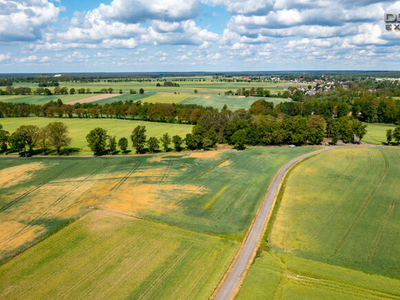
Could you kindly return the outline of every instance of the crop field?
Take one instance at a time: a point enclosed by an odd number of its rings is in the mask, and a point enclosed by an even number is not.
[[[48,96],[38,95],[29,95],[21,96],[23,95],[11,96],[7,96],[1,95],[0,98],[0,102],[13,103],[22,103],[42,105],[47,103],[51,101],[52,100],[57,101],[55,100],[60,99],[65,103],[78,100],[83,100],[86,98],[91,97],[94,95],[92,94],[76,94],[72,95],[52,95]]]
[[[93,92],[106,88],[112,87],[114,89],[114,93],[118,93],[122,89],[123,93],[129,93],[130,89],[136,90],[138,92],[141,87],[147,92],[193,92],[195,88],[200,92],[206,92],[216,94],[225,92],[229,90],[235,91],[240,88],[245,88],[247,89],[261,87],[270,90],[273,95],[291,86],[293,87],[301,84],[295,83],[284,83],[262,82],[214,82],[210,80],[205,81],[173,81],[181,85],[178,87],[167,87],[161,86],[157,87],[157,81],[147,82],[108,82],[84,83],[64,82],[60,82],[60,87],[65,87],[78,89],[80,88],[89,89]],[[26,83],[22,82],[13,84],[14,87],[26,87],[37,88],[38,84]],[[163,81],[159,83],[163,86]]]
[[[152,92],[147,92],[143,94],[125,94],[119,95],[116,97],[95,101],[92,103],[98,103],[96,104],[102,105],[118,101],[122,101],[123,102],[133,100],[131,101],[136,101],[140,100],[144,102],[145,102],[145,99],[154,95],[156,94]]]
[[[379,144],[386,143],[386,132],[388,129],[392,129],[392,131],[395,127],[395,125],[391,124],[383,124],[369,123],[367,129],[367,133],[363,139],[364,142],[371,144]]]
[[[223,275],[238,247],[238,242],[193,232],[127,216],[103,211],[93,211],[77,221],[0,267],[0,298],[5,299],[17,298],[32,299],[54,298],[75,299],[120,299],[124,298],[141,299],[207,299]]]
[[[252,103],[260,99],[266,99],[266,101],[273,102],[275,105],[282,102],[290,101],[289,99],[277,98],[253,97],[236,96],[216,95],[210,95],[202,94],[204,95],[195,96],[188,99],[180,103],[183,104],[194,104],[201,105],[207,107],[211,106],[220,110],[222,109],[224,105],[227,105],[228,109],[234,111],[240,109],[249,109]]]
[[[161,222],[200,232],[229,236],[236,240],[241,240],[250,223],[276,171],[287,161],[296,156],[312,150],[306,147],[297,149],[281,148],[255,148],[240,152],[233,150],[185,153],[153,156],[147,155],[128,157],[76,158],[34,158],[30,159],[2,158],[0,168],[0,225],[3,229],[0,233],[0,259],[6,257],[40,237],[52,231],[72,217],[79,215],[89,207],[98,207],[105,210],[123,213]]]
[[[182,94],[166,93],[157,93],[153,95],[145,98],[146,99],[141,99],[142,102],[155,103],[174,103],[176,104],[181,102],[193,96],[195,94],[190,94],[186,93]]]
[[[286,148],[254,148],[243,151],[230,150],[122,157],[76,158],[32,158],[28,159],[2,158],[0,168],[0,231],[0,298],[43,298],[56,295],[61,298],[161,298],[174,299],[205,298],[209,297],[221,279],[234,256],[261,202],[276,171],[288,160],[314,149],[310,147]]]
[[[5,130],[12,132],[22,125],[36,125],[39,127],[45,127],[49,122],[59,121],[63,122],[68,126],[70,135],[73,138],[70,146],[71,154],[88,155],[93,154],[87,145],[86,136],[91,130],[97,127],[101,127],[107,130],[109,135],[115,135],[117,140],[122,137],[126,137],[129,141],[129,145],[128,149],[132,151],[130,137],[132,130],[139,125],[144,125],[147,129],[146,133],[148,137],[154,136],[158,138],[162,136],[164,133],[168,133],[172,136],[177,135],[184,137],[187,133],[191,133],[192,129],[192,125],[190,125],[150,122],[132,120],[110,119],[103,119],[65,118],[61,119],[53,118],[29,117],[31,118],[8,118],[0,119],[0,124],[2,124]]]
[[[251,299],[251,289],[272,294],[271,298],[302,299],[338,298],[340,294],[347,299],[386,298],[400,298],[400,271],[398,267],[400,262],[400,244],[397,237],[400,229],[400,212],[397,208],[400,194],[400,186],[398,178],[400,152],[394,148],[364,148],[357,147],[331,150],[310,158],[299,165],[289,175],[280,206],[269,237],[269,252],[262,252],[262,258],[256,259],[238,299]],[[269,278],[269,287],[260,285]]]

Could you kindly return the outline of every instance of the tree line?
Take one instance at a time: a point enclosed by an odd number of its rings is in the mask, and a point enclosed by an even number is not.
[[[35,125],[23,125],[17,128],[11,135],[8,131],[4,130],[2,125],[0,123],[0,149],[5,155],[10,148],[12,152],[18,152],[20,156],[26,157],[27,156],[32,156],[34,152],[34,147],[38,147],[43,154],[47,154],[49,150],[54,149],[58,155],[61,155],[61,149],[70,145],[71,139],[69,136],[67,126],[61,122],[52,122],[41,128]]]

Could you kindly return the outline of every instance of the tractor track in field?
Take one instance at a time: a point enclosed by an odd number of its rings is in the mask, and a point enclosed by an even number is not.
[[[336,256],[340,251],[356,225],[360,220],[367,209],[368,206],[372,200],[375,193],[381,185],[386,176],[388,172],[389,166],[389,162],[385,154],[381,151],[380,151],[384,159],[385,163],[385,168],[383,173],[377,184],[369,194],[366,200],[359,211],[356,217],[348,228],[346,232],[342,238],[340,240],[333,253],[332,257]]]
[[[120,188],[130,177],[140,166],[142,164],[143,160],[141,160],[136,164],[135,164],[127,174],[118,182],[111,188],[111,192],[116,190]]]
[[[177,258],[164,272],[150,287],[146,292],[141,295],[139,299],[147,299],[151,296],[147,296],[153,289],[157,287],[157,286],[161,281],[162,279],[172,273],[178,265],[186,256],[189,251],[194,247],[194,243],[193,243],[188,246]]]
[[[0,213],[8,209],[28,196],[47,184],[61,175],[65,172],[71,169],[76,165],[78,164],[77,162],[69,165],[41,183],[40,184],[35,186],[5,205],[4,206],[0,208]]]
[[[76,184],[74,185],[66,192],[56,200],[49,206],[39,215],[25,224],[25,226],[5,240],[0,242],[0,245],[2,245],[13,240],[19,236],[22,233],[36,222],[45,216],[52,208],[56,206],[60,203],[66,198],[74,191],[84,184],[86,182],[95,176],[100,172],[106,167],[108,166],[109,162],[107,161],[98,168],[84,179],[80,181]]]
[[[331,149],[335,149],[335,147],[329,147],[310,152],[299,156],[291,160],[282,166],[275,175],[262,202],[261,206],[248,231],[236,258],[232,263],[217,289],[212,296],[213,299],[222,300],[233,299],[253,260],[266,227],[269,217],[271,208],[272,208],[282,183],[289,169],[301,160],[324,151]]]

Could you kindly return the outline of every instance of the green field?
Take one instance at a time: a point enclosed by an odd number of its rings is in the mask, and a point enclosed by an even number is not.
[[[238,247],[236,242],[192,232],[156,223],[101,211],[94,211],[44,241],[6,264],[0,267],[0,295],[2,299],[14,299],[18,298],[31,299],[56,298],[73,299],[120,299],[124,298],[139,299],[205,299],[210,296],[223,275]]]
[[[272,298],[299,299],[334,299],[341,297],[348,299],[385,298],[400,298],[400,271],[398,267],[400,260],[400,244],[397,239],[400,228],[400,211],[396,209],[398,204],[400,184],[398,180],[400,151],[393,148],[344,148],[327,151],[308,159],[296,167],[289,176],[280,206],[269,237],[269,252],[262,252],[262,258],[256,259],[247,277],[238,299],[251,299],[255,293],[268,293]]]
[[[149,92],[148,92],[144,94],[124,94],[114,97],[91,102],[95,104],[96,103],[100,105],[103,105],[108,103],[112,103],[117,101],[121,101],[123,102],[133,100],[131,101],[136,101],[140,100],[144,102],[145,102],[145,99],[151,96],[155,95],[155,93]]]
[[[19,95],[15,96],[6,96],[0,95],[0,102],[13,103],[22,103],[42,105],[47,103],[51,101],[52,100],[57,101],[57,99],[61,99],[63,103],[66,103],[72,101],[83,99],[94,96],[93,94],[76,94],[72,95],[53,95],[49,96],[31,95],[27,95],[23,96]]]
[[[230,150],[122,157],[101,157],[97,158],[57,157],[20,159],[2,157],[0,167],[0,228],[0,260],[3,264],[0,268],[0,295],[4,298],[43,298],[51,294],[69,298],[79,295],[92,298],[104,297],[159,298],[206,298],[210,296],[233,258],[277,170],[290,159],[314,149],[310,147],[299,147],[294,149],[286,148],[254,148],[243,151]],[[42,239],[38,244],[12,259],[18,253]],[[118,292],[112,293],[110,281],[118,288]]]
[[[395,127],[395,125],[391,124],[385,124],[369,123],[367,129],[367,133],[363,139],[364,142],[371,144],[379,144],[386,143],[386,132],[388,129],[392,129],[392,131]]]
[[[220,82],[208,80],[203,82],[189,81],[173,81],[180,85],[180,87],[166,87],[162,86],[158,87],[156,86],[159,81],[155,81],[149,82],[121,82],[109,83],[103,81],[99,83],[84,83],[60,82],[60,87],[65,87],[78,89],[80,88],[89,89],[93,92],[106,88],[112,87],[114,89],[114,93],[118,93],[121,88],[124,93],[129,93],[130,89],[136,90],[138,92],[141,87],[147,92],[193,92],[195,88],[201,93],[205,92],[214,94],[223,93],[229,90],[235,91],[238,89],[245,88],[247,89],[261,87],[270,90],[273,95],[291,86],[293,87],[300,85],[297,83],[283,83],[261,82]],[[20,83],[15,83],[12,87],[26,87],[37,88],[39,85],[22,82]],[[163,85],[163,81],[159,83]]]
[[[305,147],[296,149],[282,148],[255,148],[240,152],[235,150],[185,153],[150,156],[86,158],[33,158],[29,159],[1,158],[0,175],[1,194],[0,199],[0,226],[7,229],[2,232],[0,239],[0,258],[7,256],[18,248],[32,241],[37,237],[47,233],[88,207],[93,206],[138,216],[196,231],[222,235],[227,235],[239,241],[247,229],[276,171],[287,161],[296,156],[313,150]]]
[[[282,102],[290,101],[289,99],[277,98],[253,97],[232,96],[220,95],[204,95],[206,94],[192,97],[180,103],[183,104],[194,104],[201,105],[205,107],[209,107],[210,106],[216,108],[220,110],[222,109],[224,105],[227,105],[228,109],[234,111],[240,109],[249,109],[252,103],[260,99],[264,99],[270,102],[274,102],[275,105]]]
[[[132,150],[131,145],[130,136],[133,129],[139,125],[144,125],[147,129],[146,135],[149,137],[153,136],[160,137],[165,133],[169,133],[171,136],[176,135],[184,136],[192,131],[192,126],[190,125],[163,123],[140,121],[113,119],[85,119],[73,118],[69,119],[65,118],[61,119],[53,118],[30,117],[28,118],[8,118],[0,119],[0,124],[2,124],[4,129],[12,133],[21,125],[36,125],[41,128],[51,122],[58,121],[64,122],[68,126],[70,135],[72,137],[72,141],[70,147],[73,151],[72,154],[87,155],[94,154],[87,145],[86,136],[91,130],[97,127],[101,127],[107,130],[109,135],[115,135],[118,139],[125,136],[129,141],[129,145],[128,149]]]
[[[186,93],[182,94],[166,93],[156,93],[156,94],[146,98],[142,100],[142,102],[155,103],[174,103],[176,104],[181,102],[193,96],[194,95]]]

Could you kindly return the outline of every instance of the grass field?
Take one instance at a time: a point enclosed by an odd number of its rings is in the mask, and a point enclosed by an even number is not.
[[[224,105],[227,105],[228,109],[233,111],[244,108],[245,109],[249,109],[252,103],[260,99],[265,99],[270,102],[274,102],[275,105],[282,102],[290,101],[291,100],[280,98],[251,97],[230,96],[222,95],[208,95],[204,94],[204,95],[195,96],[187,99],[180,104],[194,104],[201,105],[207,107],[211,106],[220,110],[222,109]]]
[[[15,96],[0,96],[0,102],[13,103],[22,103],[33,104],[42,105],[51,101],[52,100],[57,101],[57,99],[60,99],[65,103],[76,100],[88,98],[93,96],[93,94],[75,94],[73,95],[59,95],[43,96],[33,95],[19,96],[21,95]]]
[[[9,256],[39,237],[47,234],[77,215],[89,207],[98,207],[109,211],[120,212],[145,218],[192,230],[225,236],[238,241],[242,238],[250,223],[276,171],[287,161],[296,156],[312,150],[312,148],[255,148],[240,152],[233,150],[188,153],[153,156],[87,158],[34,158],[28,159],[2,158],[0,168],[0,225],[3,229],[0,233],[0,258]]]
[[[389,128],[393,130],[396,126],[392,124],[383,124],[369,123],[367,129],[367,133],[363,139],[364,142],[371,144],[379,144],[386,143],[386,132]]]
[[[111,98],[107,99],[100,100],[92,102],[92,103],[96,103],[102,105],[109,103],[112,103],[118,101],[124,101],[122,102],[133,100],[131,101],[136,101],[140,100],[144,102],[145,102],[145,99],[154,95],[156,94],[152,92],[148,92],[144,94],[123,94],[116,97]]]
[[[80,88],[89,89],[93,92],[106,88],[112,87],[114,89],[114,93],[118,93],[121,88],[124,93],[129,93],[130,88],[138,92],[141,87],[147,92],[193,92],[195,88],[201,93],[205,92],[214,94],[223,93],[229,90],[235,91],[240,88],[250,89],[252,87],[262,87],[270,90],[272,94],[275,94],[286,89],[290,86],[297,86],[300,84],[294,83],[283,83],[261,82],[212,82],[211,79],[203,82],[181,81],[176,81],[181,87],[165,87],[163,86],[157,87],[157,81],[149,82],[126,82],[110,83],[106,82],[94,83],[82,83],[60,82],[60,87],[65,87],[78,89]],[[37,84],[33,84],[23,82],[12,85],[15,87],[25,87],[38,88]]]
[[[238,247],[238,243],[232,241],[188,231],[156,223],[101,211],[94,211],[4,265],[0,266],[0,295],[2,299],[15,299],[19,298],[30,299],[56,298],[73,299],[120,299],[124,298],[139,299],[206,299],[211,294],[223,275]]]
[[[346,148],[327,151],[308,159],[296,167],[288,178],[280,207],[269,238],[270,252],[262,252],[262,258],[256,259],[238,299],[251,299],[253,291],[270,293],[271,298],[302,299],[338,298],[340,294],[347,299],[386,298],[400,298],[400,270],[398,266],[400,262],[400,244],[397,239],[400,228],[400,212],[397,208],[398,204],[400,184],[398,180],[400,151],[393,148]],[[269,280],[268,286],[263,287],[261,283]]]
[[[141,100],[143,101],[141,102],[156,103],[174,103],[176,104],[181,102],[193,96],[195,94],[190,94],[186,93],[182,94],[166,93],[155,93],[157,94],[151,96]]]
[[[72,140],[70,148],[74,150],[72,154],[87,155],[93,154],[87,145],[86,136],[91,130],[97,127],[101,127],[107,130],[109,135],[115,135],[118,139],[125,136],[129,141],[129,145],[128,149],[132,150],[130,138],[131,133],[134,128],[139,125],[144,125],[147,129],[147,137],[155,136],[160,138],[163,134],[168,132],[171,136],[176,135],[184,136],[192,131],[192,126],[188,125],[164,123],[138,121],[115,119],[85,119],[73,118],[69,119],[65,118],[61,119],[53,118],[28,117],[30,118],[8,118],[0,119],[0,125],[1,123],[6,131],[13,132],[21,125],[36,125],[41,128],[51,122],[58,121],[64,122],[68,127]]]

